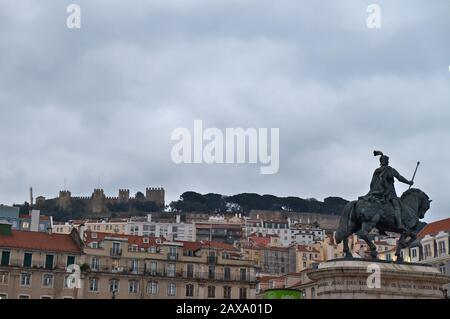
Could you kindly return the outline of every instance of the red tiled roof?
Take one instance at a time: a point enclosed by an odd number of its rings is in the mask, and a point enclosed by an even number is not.
[[[63,252],[82,253],[81,249],[71,236],[67,234],[50,234],[43,232],[22,231],[12,230],[12,235],[0,235],[0,247],[14,248],[46,251],[55,252]]]
[[[253,242],[256,245],[266,246],[270,244],[270,237],[266,237],[252,236],[253,237],[249,237],[249,240]]]
[[[49,221],[50,219],[50,217],[45,215],[41,215],[39,217],[41,222],[42,221]],[[31,215],[21,215],[18,217],[26,219],[31,219]]]
[[[304,252],[308,252],[321,253],[318,250],[312,247],[304,245],[298,245],[297,248],[298,251]]]
[[[438,231],[446,231],[446,232],[450,231],[450,218],[446,218],[448,219],[445,219],[434,222],[428,224],[419,232],[417,237],[421,238],[427,235],[434,235],[438,233],[440,232]]]
[[[230,251],[234,250],[238,250],[237,248],[232,245],[220,242],[216,242],[203,240],[203,241],[200,242],[202,243],[204,248],[210,248],[208,247],[215,248],[226,250],[230,250]]]
[[[280,276],[262,276],[258,278],[258,282],[261,283],[267,283],[271,280],[283,280],[284,282],[284,277]]]
[[[178,242],[183,244],[183,249],[188,250],[196,251],[202,248],[203,247],[202,243],[198,242],[186,241],[178,241],[178,240],[174,242]]]

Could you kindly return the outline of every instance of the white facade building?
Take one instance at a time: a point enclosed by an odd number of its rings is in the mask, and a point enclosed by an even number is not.
[[[269,235],[277,235],[279,238],[281,246],[288,247],[294,244],[309,245],[321,241],[325,238],[325,230],[308,224],[300,224],[298,223],[294,224],[289,218],[284,221],[275,220],[247,219],[245,223],[244,230],[245,235],[248,236],[254,233],[259,233],[264,236]]]
[[[195,225],[182,222],[179,215],[176,216],[175,222],[166,222],[152,221],[152,216],[150,213],[147,217],[147,220],[143,221],[134,221],[130,220],[127,224],[125,228],[125,233],[131,235],[147,236],[154,237],[158,237],[162,236],[168,240],[195,241],[196,239]]]

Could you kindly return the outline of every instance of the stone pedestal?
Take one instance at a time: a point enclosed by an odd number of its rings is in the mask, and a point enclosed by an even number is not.
[[[424,299],[435,299],[444,298],[443,285],[449,282],[449,276],[443,275],[436,269],[429,265],[420,264],[387,262],[379,260],[363,259],[338,259],[329,261],[320,264],[318,268],[308,273],[309,278],[317,283],[317,299],[394,299],[398,298],[405,299],[417,298]]]

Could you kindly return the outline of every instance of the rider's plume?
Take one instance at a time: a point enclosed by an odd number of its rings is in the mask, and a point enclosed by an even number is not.
[[[382,151],[376,150],[373,151],[374,156],[383,156],[384,155]]]

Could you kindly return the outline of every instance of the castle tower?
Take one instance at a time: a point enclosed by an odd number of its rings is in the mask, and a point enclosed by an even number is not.
[[[119,189],[119,193],[118,200],[119,203],[128,203],[130,198],[130,193],[129,189]]]
[[[157,206],[162,207],[164,207],[165,203],[165,192],[163,188],[146,188],[146,200],[155,202]]]
[[[59,192],[58,203],[59,206],[64,210],[65,210],[70,206],[71,198],[71,192],[66,190],[64,190]]]
[[[106,198],[103,189],[94,189],[91,200],[91,210],[93,214],[102,214],[106,212],[105,200]]]

